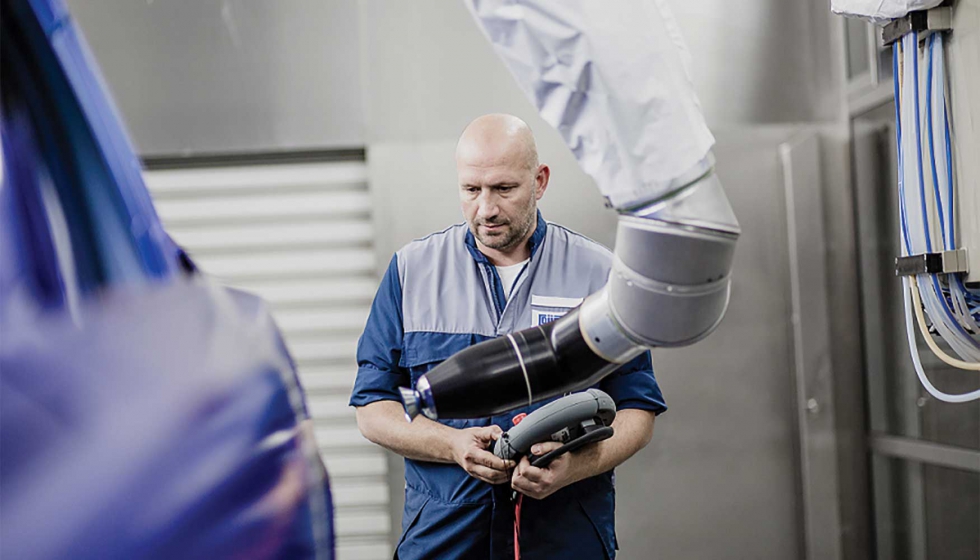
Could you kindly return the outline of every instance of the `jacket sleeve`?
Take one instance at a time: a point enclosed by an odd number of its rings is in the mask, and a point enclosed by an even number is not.
[[[602,380],[599,384],[599,388],[611,396],[616,403],[618,410],[629,408],[649,410],[658,415],[667,410],[664,398],[653,372],[650,352],[646,351]]]
[[[396,255],[392,259],[378,289],[363,333],[358,341],[357,356],[358,369],[349,405],[357,407],[363,406],[375,401],[399,399],[399,387],[411,385],[409,373],[399,365],[403,343],[402,295]]]

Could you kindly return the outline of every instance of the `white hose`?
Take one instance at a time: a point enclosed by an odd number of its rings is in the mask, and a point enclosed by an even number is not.
[[[980,389],[968,393],[952,395],[940,391],[933,386],[927,377],[923,369],[918,353],[912,321],[912,295],[908,277],[904,277],[903,281],[907,295],[903,296],[905,311],[907,337],[911,356],[918,378],[929,394],[941,401],[952,403],[962,403],[980,399]]]
[[[921,295],[921,301],[937,332],[950,346],[953,351],[962,359],[975,362],[980,362],[980,352],[966,336],[958,331],[963,328],[952,319],[944,308],[945,303],[939,299],[945,297],[936,291],[932,275],[922,275],[925,286],[919,284],[917,288],[917,295]]]
[[[918,294],[919,292],[916,278],[911,276],[911,292],[914,309],[922,335],[930,349],[944,362],[953,367],[960,369],[975,371],[980,371],[980,363],[974,362],[965,362],[951,357],[940,349],[928,331],[923,314]]]
[[[974,318],[967,303],[965,294],[961,284],[950,278],[950,289],[953,297],[960,309],[960,317],[964,327],[974,333],[980,333],[980,327]]]

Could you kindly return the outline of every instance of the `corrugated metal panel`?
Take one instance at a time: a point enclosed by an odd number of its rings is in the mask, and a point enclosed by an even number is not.
[[[340,454],[349,451],[360,453],[366,449],[372,449],[373,445],[361,436],[353,422],[349,425],[336,425],[332,424],[326,426],[318,425],[315,429],[316,438],[322,453],[328,456]]]
[[[392,553],[391,549],[388,545],[366,544],[351,544],[338,546],[337,555],[337,560],[374,560],[379,558],[383,558],[387,559],[392,557]]]
[[[349,362],[334,366],[319,366],[312,365],[301,368],[303,384],[308,392],[321,391],[329,392],[348,393],[353,385],[353,377],[351,373],[357,366],[352,358]]]
[[[236,279],[256,278],[285,278],[308,277],[312,275],[362,275],[369,274],[375,270],[375,259],[369,248],[353,249],[317,250],[307,249],[271,252],[258,250],[248,253],[195,255],[202,268],[214,276],[226,280],[233,285]]]
[[[256,293],[267,300],[298,366],[321,453],[329,471],[335,503],[339,560],[371,560],[391,557],[387,463],[383,451],[361,437],[347,401],[356,371],[355,352],[357,339],[363,329],[377,284],[369,196],[364,162],[336,162],[147,171],[145,175],[163,221],[172,237],[189,252],[201,269],[229,285]]]
[[[380,536],[386,539],[390,529],[390,516],[384,508],[377,508],[376,511],[356,511],[347,515],[338,515],[335,521],[335,529],[339,540],[348,537]]]
[[[331,162],[327,163],[308,163],[259,166],[225,167],[184,169],[174,172],[149,172],[146,177],[147,182],[157,200],[178,196],[195,197],[216,192],[232,192],[237,193],[269,190],[272,184],[275,189],[292,188],[308,188],[319,191],[347,188],[364,189],[367,179],[367,170],[364,162]]]
[[[341,360],[350,359],[356,346],[357,336],[353,335],[333,336],[326,333],[318,336],[297,335],[287,340],[290,349],[294,359],[301,366],[311,363],[334,362]]]
[[[323,452],[324,459],[332,480],[338,480],[345,477],[374,476],[383,477],[387,471],[387,464],[386,459],[382,454],[366,451],[355,453],[343,453],[336,455],[331,455]]]
[[[274,222],[300,217],[318,219],[368,215],[370,211],[370,199],[367,191],[314,191],[290,192],[285,189],[280,193],[262,191],[258,192],[216,194],[204,197],[162,198],[157,204],[157,209],[164,221],[176,227],[195,223],[200,225],[225,222],[247,224],[260,220],[264,222]]]
[[[372,241],[374,234],[371,224],[362,220],[334,220],[327,222],[316,220],[307,220],[289,223],[255,224],[236,226],[192,228],[172,227],[170,233],[188,245],[195,247],[198,254],[227,251],[245,251],[294,246],[324,246],[350,244],[368,244]]]
[[[365,304],[369,306],[376,290],[376,282],[373,277],[365,277],[352,278],[278,279],[273,281],[255,280],[242,280],[235,285],[261,296],[275,307],[296,307],[301,308],[314,305],[330,305],[339,303],[354,304]]]

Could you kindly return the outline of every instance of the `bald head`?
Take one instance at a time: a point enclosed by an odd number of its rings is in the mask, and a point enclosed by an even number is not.
[[[476,118],[462,133],[456,148],[456,165],[460,192],[461,208],[480,249],[495,265],[515,264],[526,258],[529,253],[527,242],[535,228],[537,216],[536,205],[548,186],[550,171],[548,166],[539,163],[533,135],[525,122],[514,116],[502,114],[491,114]]]
[[[533,134],[526,122],[515,116],[506,114],[489,114],[477,118],[465,128],[458,142],[456,152],[457,164],[486,166],[501,165],[519,165],[532,172],[538,167],[538,155]]]

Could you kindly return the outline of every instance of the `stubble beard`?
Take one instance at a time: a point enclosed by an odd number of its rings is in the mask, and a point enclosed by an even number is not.
[[[491,236],[483,235],[480,231],[480,226],[486,222],[478,222],[474,232],[478,240],[485,246],[493,250],[505,251],[512,248],[522,241],[531,229],[535,221],[536,213],[532,204],[530,209],[522,218],[521,222],[515,226],[513,223],[504,226],[505,231],[498,235]]]

